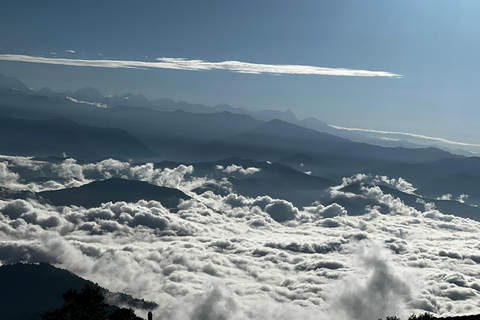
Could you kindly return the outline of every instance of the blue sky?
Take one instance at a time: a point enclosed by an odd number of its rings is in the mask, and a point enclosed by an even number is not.
[[[0,54],[28,55],[38,57],[92,60],[105,59],[132,61],[153,61],[161,57],[195,59],[212,62],[235,61],[273,65],[295,65],[389,72],[403,77],[356,77],[286,74],[246,74],[223,70],[197,71],[162,69],[142,70],[82,67],[0,61],[0,72],[20,79],[36,90],[46,85],[55,90],[76,89],[89,85],[97,88],[104,94],[141,93],[150,98],[166,97],[211,105],[223,102],[250,109],[290,109],[301,117],[314,116],[326,122],[341,126],[411,132],[473,143],[480,143],[480,132],[477,128],[480,117],[478,81],[480,48],[480,1],[409,0],[377,1],[197,1],[25,1],[19,0],[4,2],[0,11]]]

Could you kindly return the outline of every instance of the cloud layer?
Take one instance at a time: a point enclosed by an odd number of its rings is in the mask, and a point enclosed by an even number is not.
[[[376,319],[395,314],[404,318],[413,312],[429,311],[441,315],[479,313],[480,277],[479,262],[480,222],[443,214],[428,205],[420,211],[383,192],[380,188],[364,186],[361,196],[340,191],[342,187],[368,178],[411,191],[412,187],[407,181],[361,175],[345,179],[342,184],[332,189],[332,200],[337,197],[368,198],[376,204],[365,209],[366,214],[357,216],[335,203],[326,206],[318,203],[299,209],[287,201],[264,196],[253,198],[231,193],[223,195],[208,191],[197,195],[191,191],[202,184],[217,184],[219,188],[229,188],[227,181],[195,176],[195,167],[181,165],[175,168],[161,170],[150,164],[132,164],[111,159],[96,163],[79,163],[73,159],[52,163],[22,157],[0,156],[0,170],[3,186],[20,189],[39,190],[85,184],[92,180],[117,176],[146,181],[158,185],[178,188],[192,196],[172,212],[155,201],[105,203],[96,208],[56,207],[31,199],[0,200],[0,263],[47,261],[100,284],[112,291],[126,292],[140,298],[157,302],[161,306],[153,313],[158,317],[171,320],[190,319],[277,319]],[[48,176],[49,181],[30,180],[36,176]],[[379,212],[380,204],[388,209],[386,215]],[[247,176],[255,176],[259,172],[250,172]]]
[[[174,69],[179,70],[202,71],[223,70],[251,74],[274,74],[279,75],[283,74],[298,75],[316,75],[339,76],[364,77],[377,77],[400,78],[401,75],[384,71],[373,71],[342,68],[330,68],[302,65],[279,65],[251,63],[236,61],[210,62],[202,60],[193,60],[181,58],[159,58],[155,61],[100,60],[75,59],[39,57],[35,56],[12,54],[0,54],[0,60],[9,61],[23,62],[86,67],[116,68],[139,69]]]

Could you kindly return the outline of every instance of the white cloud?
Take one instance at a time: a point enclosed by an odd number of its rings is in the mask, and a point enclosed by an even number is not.
[[[423,135],[411,133],[388,131],[375,130],[371,129],[353,128],[338,126],[330,124],[328,125],[336,129],[350,131],[357,131],[374,133],[385,134],[400,135],[412,137],[414,138],[428,140],[441,142],[446,144],[450,144],[464,146],[476,147],[480,147],[480,144],[466,143],[449,140],[442,138],[434,137]],[[382,138],[385,140],[387,139],[384,137]]]
[[[72,158],[68,158],[61,163],[60,164],[56,164],[52,165],[53,171],[57,172],[59,177],[63,179],[74,179],[80,181],[85,181],[85,178],[83,174],[83,170],[82,165],[77,164],[77,160]]]
[[[452,194],[448,193],[443,195],[442,196],[437,198],[437,200],[451,200],[452,198]]]
[[[65,50],[65,52],[72,53],[76,53],[76,51],[72,50]]]
[[[65,98],[73,102],[77,103],[86,104],[98,107],[99,108],[108,108],[108,106],[107,104],[103,104],[99,102],[94,102],[80,101],[74,98],[66,96],[68,97]]]
[[[342,185],[332,187],[331,189],[333,193],[342,188],[352,184],[366,184],[375,186],[378,185],[382,185],[391,187],[405,193],[413,194],[417,189],[411,183],[400,177],[398,179],[392,178],[391,179],[385,176],[366,174],[359,173],[350,177],[346,177],[342,178]]]
[[[378,202],[388,208],[387,214],[381,214],[376,206],[360,216],[349,216],[345,209],[336,203],[297,208],[287,201],[266,196],[254,198],[233,194],[224,196],[208,191],[182,203],[176,212],[171,212],[156,201],[106,203],[97,208],[55,207],[32,200],[0,200],[0,264],[21,261],[47,261],[100,284],[113,291],[121,291],[160,304],[153,316],[169,320],[192,319],[245,319],[265,320],[316,319],[320,318],[346,320],[351,318],[374,319],[394,314],[401,316],[428,311],[444,316],[480,312],[477,302],[480,291],[480,256],[476,245],[480,240],[480,222],[445,215],[431,208],[421,212],[384,193],[377,187],[363,187],[361,196]],[[123,176],[175,187],[188,191],[203,182],[216,182],[198,179],[192,166],[179,166],[170,170],[157,168],[152,164],[138,165],[111,159],[89,164],[78,163],[73,158],[54,164],[41,163],[26,157],[4,157],[5,173],[13,183],[29,188],[24,174],[46,175],[54,179],[74,180],[78,183],[115,176]],[[344,183],[360,183],[370,176],[360,175],[345,179]],[[280,224],[271,217],[288,218]],[[18,167],[22,175],[12,175]],[[400,181],[383,180],[396,185]]]
[[[398,190],[406,193],[413,194],[416,189],[413,185],[401,177],[397,179],[394,178],[390,179],[386,176],[379,176],[377,175],[373,181],[377,184],[384,184],[388,186],[390,186]]]
[[[410,291],[411,293],[410,284],[407,277],[392,264],[389,254],[380,244],[374,242],[372,243],[362,243],[358,257],[368,272],[366,278],[347,277],[340,285],[335,301],[332,307],[344,314],[346,319],[350,319],[369,320],[393,315],[404,316],[409,316],[403,314],[405,301],[411,300]]]
[[[243,166],[233,164],[231,165],[230,165],[225,168],[223,166],[219,165],[215,166],[216,170],[221,170],[226,173],[230,173],[239,172],[246,175],[252,174],[262,171],[260,170],[262,169],[253,167],[243,168]]]
[[[210,62],[202,60],[193,60],[181,58],[158,58],[157,61],[136,61],[114,60],[97,60],[77,59],[51,58],[12,54],[0,54],[0,60],[60,65],[73,66],[113,68],[144,69],[169,69],[199,71],[224,70],[241,73],[254,74],[273,74],[278,75],[282,74],[301,75],[316,75],[339,76],[364,77],[377,77],[400,78],[401,75],[384,71],[373,71],[342,68],[331,68],[302,65],[278,65],[251,63],[236,61]]]
[[[467,200],[469,196],[468,194],[461,194],[457,199],[457,201],[461,203],[465,203],[466,199]]]
[[[19,181],[20,177],[19,174],[10,171],[7,164],[3,162],[0,162],[0,186],[7,187],[7,188],[16,189],[21,188],[21,183],[20,185],[18,179]]]

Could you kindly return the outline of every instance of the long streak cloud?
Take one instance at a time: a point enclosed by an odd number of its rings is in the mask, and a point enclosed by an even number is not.
[[[355,128],[343,127],[330,124],[328,125],[336,129],[350,131],[356,131],[374,133],[382,134],[397,135],[401,135],[415,138],[420,139],[436,141],[441,142],[447,144],[457,145],[461,146],[480,147],[480,144],[467,143],[449,140],[442,138],[427,136],[418,134],[401,132],[389,131],[376,130],[370,129]]]
[[[340,68],[330,68],[302,65],[285,65],[263,64],[251,63],[235,61],[210,62],[202,60],[193,60],[181,58],[159,58],[155,61],[100,60],[78,59],[52,58],[13,54],[0,54],[0,60],[9,61],[35,63],[59,65],[85,67],[115,68],[138,69],[169,69],[197,71],[225,70],[239,73],[256,74],[272,74],[279,75],[283,74],[298,75],[316,75],[339,76],[364,77],[376,77],[401,78],[401,75],[384,71],[374,71]]]

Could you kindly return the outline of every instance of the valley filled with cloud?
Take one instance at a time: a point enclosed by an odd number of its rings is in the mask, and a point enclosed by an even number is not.
[[[196,166],[188,164],[168,167],[152,163],[134,163],[110,159],[97,162],[86,162],[73,159],[2,156],[0,160],[0,180],[3,188],[0,203],[0,260],[4,264],[19,262],[47,262],[70,271],[113,291],[123,292],[159,304],[154,313],[165,319],[288,319],[296,318],[375,319],[394,314],[405,318],[412,313],[429,312],[443,316],[480,313],[479,294],[479,222],[442,213],[431,203],[424,201],[420,207],[409,206],[400,198],[384,192],[380,186],[389,186],[406,194],[415,194],[415,188],[408,181],[361,175],[347,177],[310,205],[296,206],[287,200],[266,195],[254,197],[241,195],[230,181],[248,179],[261,174],[263,169],[232,163],[227,166],[218,164],[209,172],[197,173]],[[188,196],[175,206],[165,207],[161,201],[109,202],[87,208],[74,205],[56,206],[42,196],[43,191],[67,189],[79,190],[98,180],[117,178],[143,181],[155,186],[178,189]],[[339,204],[343,198],[363,206],[361,212],[351,212]],[[348,187],[359,184],[359,192],[349,192]],[[100,196],[108,200],[108,191],[100,189]]]

